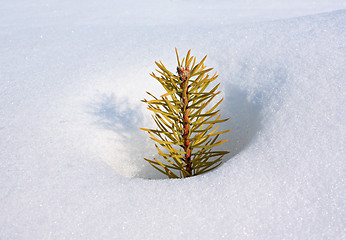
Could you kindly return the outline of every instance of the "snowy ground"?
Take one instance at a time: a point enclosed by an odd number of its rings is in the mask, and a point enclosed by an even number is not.
[[[0,239],[334,239],[346,239],[346,161],[346,107],[346,67],[346,5],[344,1],[308,0],[223,1],[199,0],[102,1],[6,0],[0,4]],[[199,59],[208,53],[207,65],[219,72],[225,99],[222,109],[224,115],[232,118],[224,127],[232,129],[229,143],[224,147],[232,152],[221,167],[207,174],[183,180],[164,179],[142,159],[156,153],[147,136],[138,129],[151,125],[150,114],[140,101],[148,90],[158,94],[163,91],[148,74],[155,69],[154,60],[162,60],[171,70],[175,68],[174,46],[184,55],[189,48]]]

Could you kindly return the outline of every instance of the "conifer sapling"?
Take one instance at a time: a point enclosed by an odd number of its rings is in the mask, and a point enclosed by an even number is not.
[[[227,119],[220,119],[221,115],[217,108],[223,100],[215,101],[215,97],[221,92],[217,90],[220,84],[212,87],[210,85],[218,76],[216,73],[211,76],[208,74],[213,68],[206,69],[204,62],[207,56],[204,57],[200,62],[196,64],[196,57],[190,56],[190,49],[185,57],[180,61],[177,49],[175,49],[178,64],[177,71],[177,75],[170,72],[161,62],[155,62],[159,69],[155,70],[161,75],[149,74],[159,81],[167,92],[158,98],[147,92],[154,99],[150,100],[141,100],[148,104],[148,109],[154,112],[153,118],[158,128],[156,129],[150,129],[140,128],[150,134],[150,138],[156,142],[155,146],[159,154],[165,161],[160,161],[155,158],[152,160],[144,158],[147,161],[155,168],[170,178],[184,178],[204,173],[218,167],[222,162],[222,157],[228,153],[228,151],[215,150],[215,147],[222,144],[228,140],[222,140],[218,139],[220,135],[231,130],[217,132],[218,126],[214,128],[214,125],[229,120]]]

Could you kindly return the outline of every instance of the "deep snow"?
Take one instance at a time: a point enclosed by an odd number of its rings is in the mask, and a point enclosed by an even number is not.
[[[209,1],[103,1],[97,4],[90,1],[18,1],[2,2],[0,9],[0,239],[268,239],[346,239],[345,145],[346,141],[345,76],[346,11],[344,1],[220,1],[216,3]],[[161,60],[171,68],[175,68],[174,46],[183,56],[189,48],[199,59],[208,53],[207,64],[219,73],[225,99],[222,107],[223,115],[232,117],[224,127],[232,129],[226,148],[232,152],[223,165],[210,173],[184,180],[155,179],[163,178],[142,159],[156,153],[152,143],[138,128],[151,125],[150,114],[140,101],[147,91],[159,94],[163,90],[148,74],[155,69],[154,61]]]

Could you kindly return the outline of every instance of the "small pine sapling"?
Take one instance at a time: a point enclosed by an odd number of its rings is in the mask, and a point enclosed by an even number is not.
[[[228,151],[215,150],[215,147],[222,144],[228,140],[220,140],[218,139],[221,134],[229,132],[230,130],[216,132],[218,126],[214,128],[214,125],[229,120],[221,118],[220,110],[216,109],[224,99],[215,102],[215,97],[221,92],[217,90],[220,83],[213,87],[207,87],[219,76],[215,73],[212,77],[208,74],[213,68],[206,69],[204,63],[206,56],[196,65],[196,57],[190,56],[190,49],[185,57],[180,61],[177,50],[175,48],[178,65],[176,75],[171,72],[161,62],[155,62],[159,69],[155,70],[161,75],[149,74],[153,77],[164,87],[166,93],[158,98],[147,92],[154,99],[149,101],[145,99],[142,101],[148,104],[148,109],[154,112],[153,118],[158,128],[159,129],[150,129],[140,128],[150,134],[150,138],[156,142],[155,146],[159,154],[165,161],[161,162],[155,158],[151,160],[144,158],[147,161],[155,168],[170,178],[184,178],[204,173],[213,169],[221,164],[223,156],[229,153]]]

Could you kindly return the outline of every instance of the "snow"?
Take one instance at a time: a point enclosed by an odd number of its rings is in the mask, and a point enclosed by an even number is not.
[[[27,1],[3,1],[0,8],[0,239],[295,239],[346,239],[345,145],[346,141],[345,76],[346,10],[344,1],[236,1],[181,0],[161,1],[45,1],[39,0]],[[223,147],[231,151],[223,165],[210,173],[183,180],[165,179],[142,159],[156,153],[151,140],[138,128],[151,126],[150,114],[140,100],[145,97],[145,90],[159,95],[163,90],[149,75],[155,68],[154,61],[161,60],[171,69],[175,68],[174,46],[183,56],[189,48],[199,59],[208,53],[207,66],[213,67],[219,73],[225,99],[222,108],[223,116],[230,116],[231,120],[222,127],[232,129],[229,135],[230,141]]]

